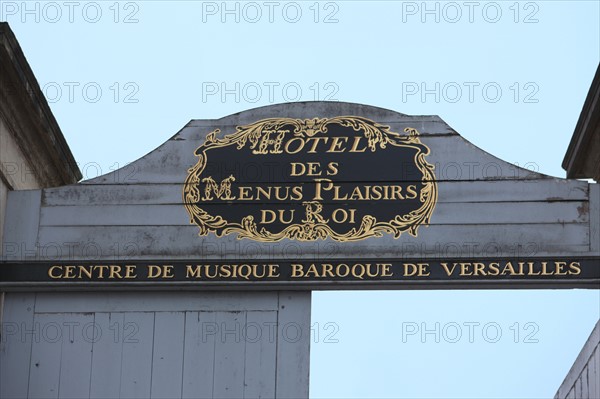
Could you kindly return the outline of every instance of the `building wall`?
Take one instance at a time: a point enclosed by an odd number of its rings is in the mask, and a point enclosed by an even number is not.
[[[0,244],[0,261],[5,258],[4,231],[6,218],[10,216],[7,210],[9,191],[28,190],[65,185],[74,183],[82,177],[71,152],[13,32],[7,22],[0,22]],[[5,293],[0,291],[0,324],[2,321]],[[13,247],[21,244],[12,242]]]
[[[0,243],[4,242],[3,241],[3,229],[5,217],[6,208],[6,204],[8,191],[8,186],[4,179],[0,179]],[[0,245],[0,256],[2,255],[3,245]]]
[[[600,398],[600,321],[599,321],[585,344],[562,384],[555,395],[555,399],[596,399]]]
[[[2,242],[8,192],[12,190],[23,190],[41,188],[42,184],[33,172],[26,159],[21,149],[16,142],[14,138],[15,133],[10,131],[0,114],[0,242]],[[0,248],[0,255],[3,254],[3,244]]]

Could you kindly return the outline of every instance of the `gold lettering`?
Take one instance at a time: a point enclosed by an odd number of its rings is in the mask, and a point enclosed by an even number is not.
[[[117,265],[110,265],[109,268],[109,279],[113,279],[115,278],[122,279],[121,272],[121,267]]]
[[[473,272],[469,270],[469,267],[471,267],[471,263],[460,263],[460,271],[459,275],[464,276],[473,275]]]
[[[457,265],[457,263],[453,263],[453,264],[452,268],[449,268],[447,263],[441,262],[441,264],[448,276],[450,276],[454,273],[453,272]]]
[[[200,265],[196,265],[194,266],[190,265],[186,265],[186,278],[200,278]]]
[[[272,223],[276,220],[276,216],[277,216],[275,212],[271,210],[261,210],[261,223],[264,224],[268,224]],[[269,215],[269,219],[267,219],[267,215]]]
[[[292,264],[292,272],[291,277],[293,278],[302,277],[304,274],[303,269],[303,265],[301,264]]]
[[[75,267],[76,266],[72,266],[68,265],[70,266],[64,266],[63,271],[64,272],[62,278],[70,279],[71,278],[75,278],[75,273],[74,275]]]
[[[319,277],[316,266],[315,264],[311,264],[305,274],[304,277],[311,277],[311,273],[313,277]]]
[[[48,276],[53,279],[58,279],[62,278],[62,266],[57,265],[53,265],[55,266],[50,267],[48,271]],[[54,274],[54,270],[57,269],[58,269],[60,274],[56,275]]]
[[[306,168],[304,164],[302,163],[292,162],[291,165],[291,171],[290,176],[300,176],[304,174],[306,170]],[[297,170],[300,169],[300,171]]]
[[[205,276],[210,279],[213,279],[219,276],[218,268],[215,265],[214,270],[214,272],[211,276],[210,271],[211,268],[210,265],[205,265]],[[228,269],[227,270],[230,274],[230,270]],[[228,268],[228,264],[223,266],[227,266]],[[222,267],[221,268],[222,270]]]
[[[382,268],[382,271],[381,276],[384,277],[393,277],[393,271],[392,273],[390,269],[392,265],[392,264],[387,263],[385,264],[381,264]]]
[[[347,200],[348,198],[348,194],[345,194],[344,197],[340,197],[340,194],[341,186],[335,186],[334,189],[334,195],[333,199],[336,200]]]
[[[406,194],[406,199],[415,199],[417,196],[416,186],[414,185],[408,185],[406,189],[407,195]]]
[[[500,273],[499,266],[500,268],[499,263],[495,262],[493,262],[489,264],[489,267],[490,271],[488,271],[488,275],[494,276],[498,276]]]
[[[380,186],[372,186],[371,189],[370,199],[373,200],[380,200],[382,197],[382,187]]]
[[[304,148],[305,142],[302,138],[298,137],[295,137],[286,142],[284,149],[287,154],[295,154],[299,152]],[[290,144],[294,142],[298,142],[298,147],[293,151],[290,150]]]
[[[534,272],[534,268],[535,264],[534,262],[528,262],[528,271],[527,275],[535,276],[536,275],[540,275],[541,272]]]
[[[350,269],[348,265],[344,264],[338,264],[336,268],[336,273],[338,276],[339,277],[345,277],[349,275],[350,273]],[[342,274],[340,271],[340,270],[343,266],[345,269],[344,273]]]
[[[87,276],[88,279],[92,279],[94,266],[89,266],[89,268],[87,268],[83,266],[79,266],[79,273],[78,278],[82,278],[82,274],[83,275]]]
[[[328,223],[328,218],[327,220],[322,217],[320,213],[321,213],[323,209],[323,205],[315,201],[306,201],[302,203],[305,207],[305,211],[306,219],[302,220],[303,223]]]
[[[313,199],[316,201],[317,200],[323,200],[322,195],[322,190],[327,191],[331,190],[334,186],[332,180],[323,178],[318,178],[320,179],[314,179],[315,183],[315,195]],[[325,182],[328,183],[327,186],[322,186],[321,182]]]
[[[554,273],[554,271],[548,271],[547,268],[547,262],[541,262],[542,264],[542,270],[541,275],[553,275]]]
[[[157,266],[159,265],[148,265],[148,278],[171,278],[175,277],[173,274],[173,266],[169,265]]]
[[[321,140],[322,140],[325,145],[329,139],[329,137],[310,137],[312,138],[308,138],[307,141],[312,141],[313,143],[308,152],[306,153],[315,153],[317,152],[316,149]]]
[[[430,271],[428,270],[429,264],[427,263],[418,263],[414,264],[410,263],[404,263],[404,276],[408,277],[415,276],[421,277],[425,277],[430,275]]]
[[[364,200],[363,194],[362,193],[360,187],[355,187],[351,195],[350,196],[350,200]]]
[[[279,265],[277,264],[269,264],[268,267],[269,272],[267,277],[269,278],[273,278],[280,277],[279,269]]]
[[[328,165],[327,176],[337,175],[339,171],[338,166],[339,168],[339,163],[337,162],[330,162]]]
[[[298,201],[303,199],[302,186],[294,186],[292,189],[292,193],[291,200]]]
[[[401,195],[402,188],[401,186],[397,186],[393,185],[395,186],[391,186],[392,190],[392,194],[391,198],[392,200],[397,199],[403,200],[404,198],[402,194]]]
[[[251,187],[243,186],[242,186],[238,188],[238,192],[239,196],[238,195],[238,200],[253,200],[253,196],[250,195],[249,192],[251,189]]]
[[[348,137],[339,137],[335,136],[337,137],[332,137],[332,140],[330,148],[325,152],[330,153],[340,153],[345,151],[346,147],[342,147],[348,141]]]
[[[360,142],[361,142],[363,138],[359,136],[355,136],[354,139],[352,146],[349,152],[353,152],[360,153],[365,152],[367,148],[367,146],[365,146],[361,149],[363,150],[358,150],[358,146]]]
[[[128,279],[133,279],[137,278],[136,270],[136,266],[134,265],[126,265],[125,268],[125,278]]]
[[[235,200],[235,197],[231,197],[231,184],[235,179],[234,175],[230,175],[229,177],[225,179],[218,185],[211,176],[202,179],[202,182],[206,184],[204,192],[204,196],[203,200],[213,200],[212,191],[218,199],[225,200]]]
[[[487,275],[486,271],[484,270],[485,266],[485,264],[481,263],[473,263],[474,271],[474,275],[476,276],[480,275],[485,276]]]
[[[507,262],[504,268],[503,269],[501,274],[504,275],[508,274],[513,275],[517,275],[511,262]]]
[[[327,276],[328,277],[334,278],[335,276],[333,272],[333,265],[329,264],[324,264],[322,265],[323,269],[323,277]]]
[[[571,262],[569,265],[569,274],[578,275],[581,273],[581,267],[580,262]]]
[[[555,262],[556,271],[556,275],[565,275],[569,274],[565,271],[563,271],[565,266],[568,264],[565,262]]]
[[[256,200],[259,201],[262,199],[261,194],[265,197],[263,198],[269,200],[271,199],[271,191],[272,187],[267,185],[266,189],[260,186],[256,186]]]

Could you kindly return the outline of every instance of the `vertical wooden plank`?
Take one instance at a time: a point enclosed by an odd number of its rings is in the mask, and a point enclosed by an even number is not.
[[[245,381],[244,398],[271,398],[275,397],[276,354],[277,352],[277,312],[271,311],[266,312],[252,311],[247,313],[246,324],[243,329],[242,337],[245,341],[246,348],[245,363]]]
[[[590,388],[590,398],[600,398],[600,344],[595,349],[591,358],[589,365],[590,369],[594,369],[592,374],[593,378],[590,379],[590,386],[594,388]]]
[[[36,314],[34,317],[34,327],[38,332],[34,338],[31,357],[29,387],[29,394],[28,398],[32,399],[41,398],[59,398],[59,383],[61,368],[61,360],[63,337],[63,314]]]
[[[151,397],[154,398],[179,398],[182,394],[182,376],[184,340],[184,328],[185,314],[182,312],[157,312],[155,315],[154,338]]]
[[[308,398],[309,390],[310,323],[311,301],[311,292],[280,292],[279,297],[277,360],[276,398]]]
[[[241,338],[242,328],[246,321],[246,312],[217,312],[216,321],[220,332],[216,338],[215,355],[214,384],[213,398],[242,398],[244,393],[244,375],[245,341]]]
[[[582,398],[581,393],[581,383],[582,383],[581,379],[581,375],[579,375],[574,385],[574,397],[577,398]]]
[[[600,252],[600,184],[589,184],[589,192],[590,232],[590,252]]]
[[[581,395],[579,395],[583,398],[590,398],[589,393],[588,378],[588,374],[589,370],[587,365],[586,365],[583,370],[581,374]]]
[[[148,312],[132,312],[125,314],[122,330],[123,343],[120,396],[122,398],[135,398],[146,399],[150,397],[154,330],[154,313]]]
[[[575,399],[574,392],[574,388],[572,388],[567,395],[565,399]]]
[[[216,312],[186,312],[184,353],[183,384],[182,398],[186,399],[213,398],[213,393],[214,366],[215,360],[215,348],[218,331],[218,327],[216,321]]]
[[[31,351],[34,335],[26,333],[33,330],[34,316],[35,294],[29,293],[11,293],[5,293],[3,317],[1,326],[0,355],[0,398],[27,398],[29,379]]]
[[[3,255],[7,259],[21,259],[25,257],[19,248],[36,248],[39,226],[39,220],[41,201],[41,190],[25,190],[21,191],[13,191],[9,192],[6,206],[6,218],[4,226],[4,243],[7,249]]]
[[[71,313],[63,315],[63,337],[61,359],[61,368],[59,384],[59,397],[67,399],[79,399],[89,397],[90,389],[91,366],[92,354],[92,340],[85,335],[89,327],[93,325],[94,319],[92,314]]]
[[[90,387],[90,398],[105,399],[114,399],[119,398],[120,394],[121,372],[121,360],[123,345],[123,337],[124,313],[95,313],[95,331],[90,331],[88,334],[93,337],[92,369]]]

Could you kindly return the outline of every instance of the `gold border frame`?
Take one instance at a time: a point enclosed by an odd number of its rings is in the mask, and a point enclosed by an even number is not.
[[[219,237],[233,233],[238,233],[238,239],[247,238],[262,242],[276,242],[286,239],[305,241],[313,241],[330,237],[336,241],[346,242],[357,241],[372,237],[380,237],[385,233],[393,234],[394,238],[399,238],[403,232],[407,232],[413,236],[417,237],[417,230],[420,225],[428,225],[437,201],[437,185],[434,172],[435,167],[424,159],[430,153],[430,149],[419,140],[419,134],[415,128],[404,128],[406,135],[391,132],[389,126],[381,125],[366,118],[354,116],[341,116],[332,118],[297,119],[289,118],[272,118],[260,120],[252,124],[236,127],[236,132],[217,139],[217,134],[221,131],[217,129],[207,135],[205,142],[196,149],[195,154],[199,159],[195,166],[189,169],[183,188],[183,197],[184,205],[190,216],[190,224],[196,224],[199,228],[198,236],[205,236],[212,231]],[[292,125],[294,137],[311,137],[318,133],[327,133],[327,126],[334,123],[358,131],[362,130],[372,153],[389,145],[414,148],[418,150],[414,158],[415,164],[423,174],[422,182],[424,186],[420,193],[421,207],[404,215],[397,215],[393,220],[381,222],[371,215],[363,216],[360,227],[351,229],[343,235],[333,230],[328,224],[318,221],[307,223],[296,223],[288,226],[278,233],[272,233],[264,228],[259,231],[252,215],[245,216],[240,223],[230,223],[220,215],[212,216],[198,206],[201,196],[199,185],[202,172],[206,165],[207,151],[214,148],[236,145],[238,150],[244,147],[250,141],[250,149],[256,150],[264,130],[277,130],[282,127]]]

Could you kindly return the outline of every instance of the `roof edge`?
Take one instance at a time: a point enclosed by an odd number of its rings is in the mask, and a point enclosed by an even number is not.
[[[594,140],[594,135],[599,134],[600,130],[600,64],[597,69],[584,103],[583,107],[561,166],[567,173],[567,178],[594,178],[598,180],[600,176],[600,170],[593,170],[594,161],[592,159],[592,155],[597,154],[599,150],[599,140]],[[600,166],[596,164],[596,169]]]
[[[0,99],[0,111],[4,111],[6,121],[18,144],[27,155],[28,161],[44,186],[55,186],[75,183],[82,178],[82,174],[59,126],[42,92],[35,76],[20,46],[16,37],[7,22],[0,22],[0,68],[3,72],[0,78],[4,89]],[[40,163],[40,158],[46,162]]]

